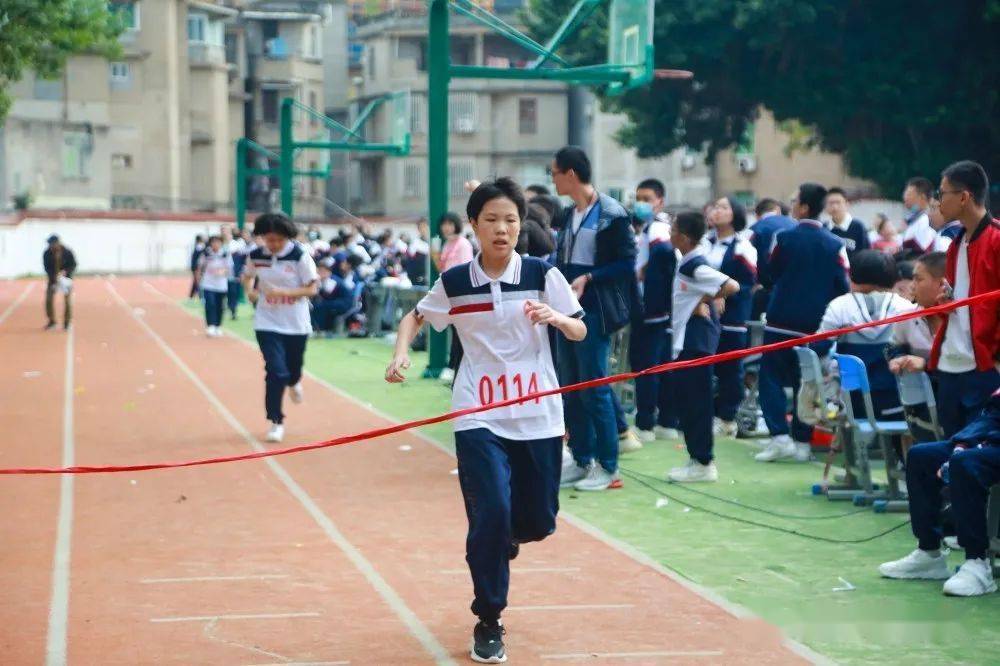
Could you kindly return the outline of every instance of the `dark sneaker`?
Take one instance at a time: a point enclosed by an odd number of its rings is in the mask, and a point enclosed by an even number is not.
[[[510,545],[509,554],[509,560],[515,560],[519,554],[520,544],[517,540],[512,540]]]
[[[502,638],[506,632],[499,619],[491,622],[481,621],[475,626],[473,634],[473,645],[470,656],[474,662],[491,664],[507,662],[507,658]]]
[[[49,322],[48,322],[44,328],[46,331],[54,329],[56,327],[56,323],[51,321]]]

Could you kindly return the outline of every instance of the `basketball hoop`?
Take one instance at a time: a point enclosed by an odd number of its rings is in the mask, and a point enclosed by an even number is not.
[[[684,80],[694,78],[694,73],[688,70],[668,69],[654,69],[654,77],[657,79],[669,79]]]

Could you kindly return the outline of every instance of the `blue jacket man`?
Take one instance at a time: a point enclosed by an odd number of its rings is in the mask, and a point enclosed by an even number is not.
[[[758,287],[753,291],[751,319],[757,320],[766,310],[772,285],[769,269],[769,257],[776,235],[784,231],[795,228],[796,221],[787,216],[781,214],[779,204],[772,199],[766,199],[757,204],[756,211],[759,220],[751,228],[750,242],[757,251],[757,273]]]
[[[584,150],[569,145],[557,152],[550,168],[558,194],[573,198],[573,204],[562,211],[558,225],[557,266],[570,283],[585,312],[584,319],[589,335],[582,341],[574,344],[559,336],[557,346],[560,383],[565,385],[607,377],[611,335],[630,321],[630,304],[635,302],[637,290],[634,268],[637,249],[629,215],[619,202],[596,191],[591,182],[591,165]],[[603,490],[621,485],[618,475],[618,431],[611,387],[606,385],[567,394],[564,400],[567,430],[574,463],[563,468],[562,484],[581,490]]]

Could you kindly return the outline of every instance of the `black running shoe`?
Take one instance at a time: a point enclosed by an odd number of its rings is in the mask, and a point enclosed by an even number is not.
[[[509,560],[515,560],[519,554],[520,544],[517,540],[512,540],[510,545],[509,554]]]
[[[499,620],[489,622],[481,621],[475,626],[473,634],[473,646],[470,656],[474,662],[490,664],[503,663],[507,661],[503,640],[505,630]]]

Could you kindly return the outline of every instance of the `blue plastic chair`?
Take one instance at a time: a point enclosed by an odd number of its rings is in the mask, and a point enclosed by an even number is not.
[[[923,371],[902,373],[896,376],[901,403],[906,409],[906,418],[915,440],[919,442],[941,441],[945,439],[939,420],[936,403],[936,399],[929,376]],[[923,418],[911,408],[926,406],[929,420]],[[930,436],[921,437],[922,432]]]
[[[908,507],[900,482],[904,477],[899,459],[893,446],[892,437],[907,434],[909,429],[906,421],[883,421],[876,418],[866,366],[858,357],[841,354],[832,354],[839,367],[841,387],[846,394],[857,391],[861,394],[864,414],[856,415],[848,395],[844,402],[847,422],[856,434],[855,451],[859,463],[870,470],[868,459],[868,445],[873,439],[878,441],[884,453],[887,479],[886,493],[868,491],[855,497],[855,503],[861,505],[872,501],[876,511],[907,511]],[[872,485],[869,473],[868,486]]]

